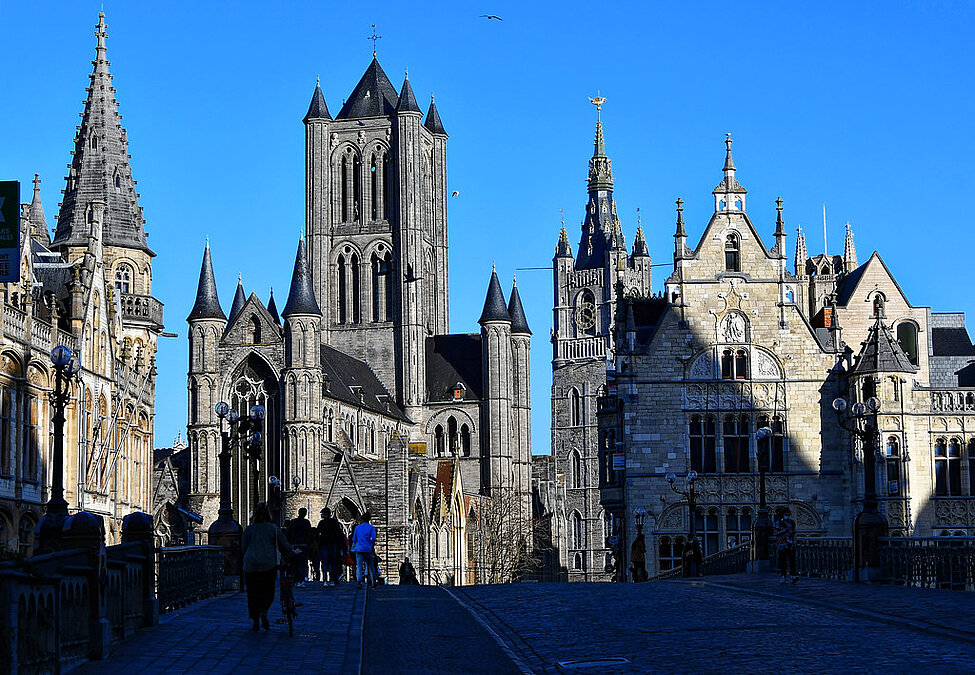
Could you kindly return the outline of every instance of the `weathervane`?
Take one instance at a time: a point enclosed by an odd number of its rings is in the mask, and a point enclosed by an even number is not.
[[[367,38],[372,41],[373,45],[373,55],[374,59],[377,56],[376,45],[377,40],[383,36],[378,35],[376,31],[376,24],[370,24],[373,30],[372,35]]]

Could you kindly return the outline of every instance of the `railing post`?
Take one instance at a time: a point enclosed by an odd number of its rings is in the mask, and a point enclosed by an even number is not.
[[[64,524],[62,540],[65,549],[81,548],[86,551],[90,590],[89,595],[90,606],[89,619],[89,640],[88,657],[93,660],[101,660],[108,657],[112,639],[112,627],[107,615],[107,587],[108,575],[105,545],[105,532],[102,516],[82,511],[68,517]]]
[[[142,512],[133,512],[123,518],[121,539],[123,544],[134,543],[140,545],[141,554],[143,558],[142,569],[142,591],[143,625],[148,626],[157,625],[159,618],[159,607],[154,588],[154,558],[155,552],[153,534],[153,524],[151,516]]]

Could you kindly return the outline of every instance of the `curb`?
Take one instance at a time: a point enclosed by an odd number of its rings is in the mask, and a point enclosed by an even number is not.
[[[534,675],[535,671],[531,669],[521,656],[515,653],[504,638],[499,635],[488,622],[481,617],[471,605],[470,603],[462,599],[448,588],[442,586],[442,590],[470,614],[480,626],[486,630],[488,634],[492,637],[512,663],[523,675]]]
[[[853,616],[863,618],[893,626],[905,628],[929,635],[934,635],[946,639],[975,645],[975,635],[961,633],[915,620],[854,608],[799,596],[794,596],[715,582],[697,580],[688,582],[679,581],[675,582],[695,586],[710,587],[773,599],[792,601],[826,609]]]

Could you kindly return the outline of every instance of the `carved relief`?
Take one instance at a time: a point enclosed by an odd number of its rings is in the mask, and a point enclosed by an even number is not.
[[[715,377],[714,363],[711,351],[707,351],[696,358],[691,367],[690,374],[691,379],[711,379]]]
[[[967,499],[937,499],[935,503],[935,525],[947,527],[975,527],[975,500]]]
[[[888,522],[891,527],[897,527],[902,528],[907,526],[906,519],[906,513],[903,501],[888,501],[886,504],[886,515]]]
[[[747,325],[745,317],[738,313],[730,313],[721,320],[720,336],[722,341],[732,343],[743,343],[746,339],[746,331]]]
[[[764,351],[755,349],[755,373],[758,378],[780,379],[783,376],[781,370],[773,357]]]
[[[338,134],[333,132],[330,136],[330,147],[334,147],[338,142]]]
[[[821,521],[819,516],[813,508],[802,502],[796,502],[791,505],[791,510],[795,518],[796,524],[798,530],[816,530],[821,529]]]
[[[662,514],[659,527],[661,531],[681,531],[686,530],[684,514],[687,508],[685,503],[680,503],[671,506]]]

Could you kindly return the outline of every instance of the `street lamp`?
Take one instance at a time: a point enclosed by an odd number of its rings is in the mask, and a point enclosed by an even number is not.
[[[773,523],[768,511],[766,493],[766,473],[769,469],[770,457],[769,447],[773,434],[772,429],[766,425],[756,430],[755,436],[757,443],[757,460],[759,472],[759,509],[754,525],[754,537],[755,541],[754,558],[758,564],[759,571],[767,570],[770,557],[770,539],[773,533]]]
[[[698,473],[692,470],[687,473],[685,480],[686,489],[681,489],[676,486],[676,476],[672,471],[666,475],[666,479],[672,491],[686,499],[688,505],[689,525],[689,538],[686,546],[696,546],[696,523],[695,519],[696,503],[695,483],[698,478]],[[689,566],[684,565],[684,576],[691,576],[691,571]]]
[[[879,429],[877,418],[881,408],[881,402],[875,395],[863,402],[856,402],[851,407],[843,397],[837,397],[832,403],[839,425],[851,435],[859,440],[863,449],[864,485],[863,509],[854,519],[853,526],[855,554],[855,579],[860,581],[860,568],[867,568],[866,576],[870,579],[880,574],[879,539],[887,535],[888,527],[886,519],[879,511],[876,490],[876,462],[879,451]]]
[[[282,525],[281,520],[281,506],[282,502],[281,493],[281,480],[276,476],[273,475],[269,477],[269,495],[268,502],[271,513],[275,523],[280,527]]]
[[[637,583],[646,581],[648,577],[646,567],[646,548],[643,529],[648,512],[640,506],[633,511],[637,532],[631,551],[631,563],[633,582]]]
[[[37,525],[38,551],[57,550],[63,525],[68,513],[68,504],[64,497],[63,479],[64,469],[64,441],[65,409],[70,400],[70,384],[80,371],[80,360],[70,349],[59,344],[50,351],[50,358],[55,370],[55,386],[50,395],[53,411],[52,421],[54,438],[51,461],[51,491],[49,500],[45,507],[45,515]]]

